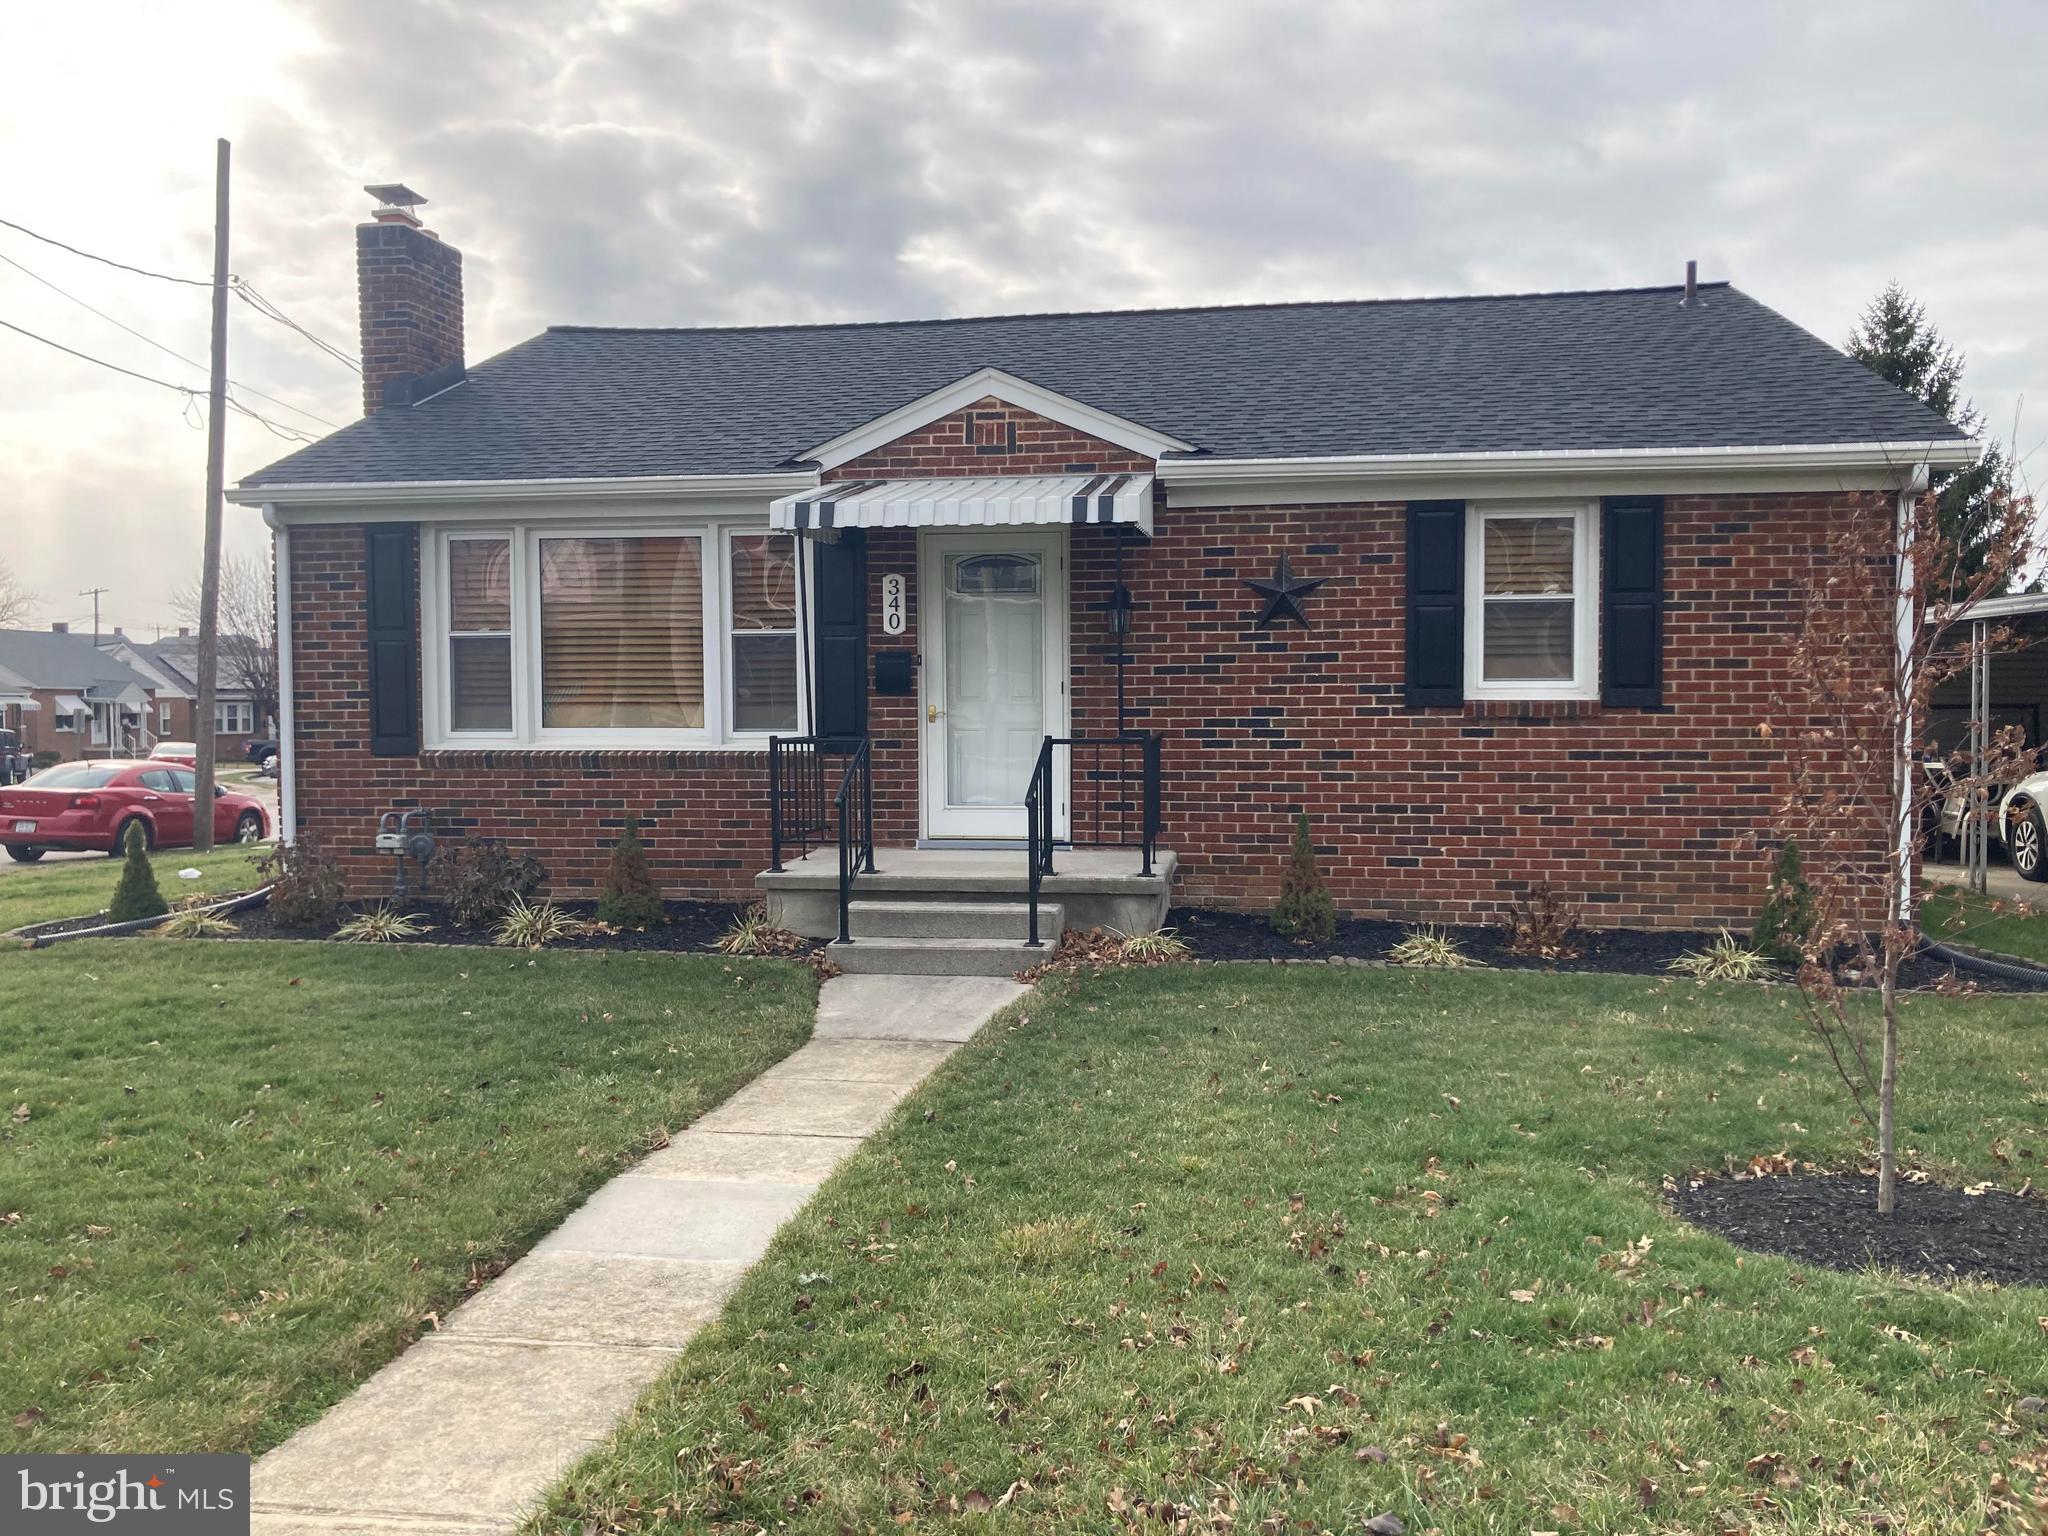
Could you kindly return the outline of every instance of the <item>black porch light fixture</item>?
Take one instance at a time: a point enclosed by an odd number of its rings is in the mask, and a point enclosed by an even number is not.
[[[1129,588],[1121,580],[1114,582],[1104,600],[1094,606],[1103,613],[1106,630],[1112,637],[1123,638],[1130,633],[1132,611],[1134,604]]]

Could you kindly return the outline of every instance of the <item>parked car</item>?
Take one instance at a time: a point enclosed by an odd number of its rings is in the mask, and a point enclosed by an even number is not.
[[[247,761],[261,767],[278,754],[279,748],[275,740],[255,740],[246,744],[245,753]]]
[[[113,761],[63,762],[35,774],[21,784],[0,790],[0,844],[16,862],[33,862],[52,849],[101,851],[119,856],[129,825],[140,823],[150,848],[190,846],[195,830],[195,776],[189,768],[165,760]],[[260,801],[216,787],[213,808],[215,842],[259,842],[270,836],[269,817]]]
[[[31,761],[18,732],[10,728],[0,728],[0,787],[11,785],[26,778],[31,771]]]
[[[2002,797],[1996,826],[2014,870],[2024,878],[2036,882],[2048,882],[2048,770],[2025,777]]]
[[[192,742],[161,741],[149,753],[151,760],[168,761],[191,767],[196,764],[197,744]]]

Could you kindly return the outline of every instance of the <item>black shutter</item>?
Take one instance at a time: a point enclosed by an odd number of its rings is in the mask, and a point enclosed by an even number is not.
[[[1658,708],[1662,706],[1663,562],[1664,503],[1661,497],[1614,497],[1603,500],[1601,651],[1601,699],[1606,706]]]
[[[867,652],[868,596],[864,529],[843,529],[835,541],[818,543],[816,550],[814,732],[839,750],[849,750],[867,729]]]
[[[1407,612],[1405,646],[1405,703],[1411,707],[1462,705],[1464,698],[1464,542],[1466,511],[1463,501],[1410,502],[1407,532]]]
[[[418,683],[419,642],[416,561],[416,526],[408,522],[365,525],[366,623],[371,754],[378,756],[414,756],[420,751]]]

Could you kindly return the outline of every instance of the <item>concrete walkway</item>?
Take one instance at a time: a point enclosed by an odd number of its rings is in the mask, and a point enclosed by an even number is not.
[[[554,1233],[331,1411],[256,1462],[252,1480],[253,1530],[260,1536],[479,1536],[510,1531],[558,1479],[602,1440],[722,1303],[780,1226],[923,1078],[1025,988],[1008,979],[845,976],[824,984],[813,1039],[651,1156],[602,1187]]]

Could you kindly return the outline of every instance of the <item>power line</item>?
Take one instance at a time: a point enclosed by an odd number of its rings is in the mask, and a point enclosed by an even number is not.
[[[185,397],[188,407],[196,406],[206,392],[137,372],[69,347],[4,319],[0,319],[0,326],[84,361],[134,379],[173,391]],[[276,435],[291,441],[306,443],[317,441],[312,436],[296,428],[274,422],[231,400],[228,407],[257,422]]]
[[[205,288],[213,286],[209,281],[183,277],[138,267],[87,251],[42,234],[10,220],[0,219],[0,225],[17,231],[39,241],[64,250],[72,254],[135,274],[170,282]]]
[[[4,254],[0,252],[0,260],[47,288],[157,350],[188,366],[203,367],[199,363],[127,325]],[[229,380],[235,388],[306,417],[332,429],[337,428],[336,424],[312,412],[238,381]]]
[[[241,298],[259,313],[283,325],[301,336],[331,357],[359,374],[363,371],[358,361],[347,353],[314,333],[287,315],[271,301],[259,293],[243,278],[235,277],[231,279],[231,287]]]

